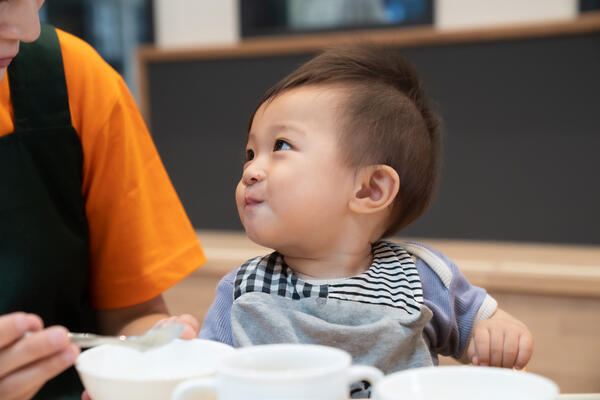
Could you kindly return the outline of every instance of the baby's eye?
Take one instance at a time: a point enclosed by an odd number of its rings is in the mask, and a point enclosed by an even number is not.
[[[277,139],[274,146],[274,151],[285,150],[290,150],[291,148],[290,144],[286,142],[287,141],[281,139]]]
[[[250,161],[254,159],[254,151],[251,149],[247,149],[246,152],[246,161]]]

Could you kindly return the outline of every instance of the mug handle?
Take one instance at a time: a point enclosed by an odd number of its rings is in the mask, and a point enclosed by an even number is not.
[[[370,366],[360,365],[352,365],[349,370],[348,379],[348,386],[355,382],[366,380],[373,386],[380,380],[385,376],[378,368]]]
[[[217,400],[217,390],[215,377],[205,377],[207,378],[202,378],[187,380],[180,383],[174,389],[171,396],[171,400]]]

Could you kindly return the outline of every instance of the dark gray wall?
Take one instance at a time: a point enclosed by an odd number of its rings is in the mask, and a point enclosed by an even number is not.
[[[600,34],[400,49],[417,67],[445,122],[445,156],[442,181],[437,199],[426,214],[401,234],[422,237],[600,244],[600,156]],[[265,90],[313,54],[293,56],[247,57],[213,60],[158,62],[149,64],[150,109],[152,133],[161,156],[194,226],[199,229],[241,229],[234,202],[234,190],[241,173],[244,139],[250,116]]]

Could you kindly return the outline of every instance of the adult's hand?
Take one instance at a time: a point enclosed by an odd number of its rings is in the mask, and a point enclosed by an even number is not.
[[[46,382],[72,365],[75,361],[80,351],[78,347],[69,341],[65,327],[55,326],[44,329],[42,320],[36,315],[18,312],[0,316],[0,399],[7,400],[22,400],[32,398]],[[26,331],[32,333],[25,336]]]

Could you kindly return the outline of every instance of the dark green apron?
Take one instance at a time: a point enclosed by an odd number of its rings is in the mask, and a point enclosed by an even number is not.
[[[14,109],[15,132],[0,138],[0,271],[1,277],[0,300],[0,315],[19,310],[37,314],[42,317],[46,326],[60,324],[72,331],[96,331],[96,317],[88,298],[88,229],[82,192],[83,155],[80,140],[71,122],[61,51],[55,29],[49,26],[42,26],[41,36],[35,43],[21,44],[20,52],[8,68],[12,104]],[[72,367],[45,386],[35,399],[81,399],[82,388],[75,371]]]

